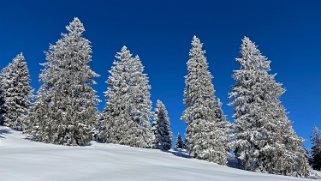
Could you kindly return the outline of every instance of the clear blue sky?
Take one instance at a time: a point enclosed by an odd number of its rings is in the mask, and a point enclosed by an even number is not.
[[[98,83],[95,87],[103,101],[99,106],[101,110],[104,105],[103,91],[107,88],[105,82],[115,54],[124,45],[128,46],[132,53],[140,56],[150,80],[152,87],[152,99],[155,104],[157,98],[162,99],[168,110],[171,120],[171,126],[174,133],[185,131],[185,124],[179,119],[184,107],[183,102],[184,76],[186,72],[186,63],[191,39],[194,34],[198,36],[204,44],[207,54],[210,70],[214,76],[216,94],[224,103],[224,110],[231,120],[232,108],[226,105],[230,101],[227,97],[231,86],[234,82],[231,77],[233,69],[239,68],[234,58],[239,55],[239,47],[243,36],[248,36],[259,45],[260,50],[272,61],[272,72],[278,73],[277,81],[282,82],[287,91],[282,99],[298,134],[308,140],[314,124],[321,127],[321,0],[272,0],[268,1],[246,0],[227,0],[223,1],[207,0],[193,1],[189,0],[179,1],[167,0],[159,1],[93,0],[88,1],[72,0],[67,1],[61,0],[0,0],[0,68],[6,66],[16,54],[23,51],[28,63],[32,80],[32,85],[36,90],[39,86],[38,77],[41,66],[38,64],[45,61],[44,51],[48,50],[49,43],[55,43],[61,32],[65,32],[65,26],[75,17],[79,17],[86,27],[85,37],[91,41],[93,46],[93,60],[90,66],[102,76],[96,79]],[[306,146],[310,146],[308,141]]]

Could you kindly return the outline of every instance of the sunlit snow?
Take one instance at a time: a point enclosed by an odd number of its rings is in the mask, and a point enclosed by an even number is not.
[[[161,181],[166,180],[203,181],[207,180],[216,181],[224,180],[225,181],[280,181],[311,180],[309,179],[296,178],[266,174],[254,173],[218,165],[204,161],[177,156],[175,152],[164,152],[153,149],[132,148],[127,146],[123,146],[111,144],[105,144],[93,142],[91,146],[79,147],[62,146],[29,141],[26,136],[18,132],[5,127],[0,127],[0,181],[54,181],[75,180],[79,181],[114,180],[146,180]]]

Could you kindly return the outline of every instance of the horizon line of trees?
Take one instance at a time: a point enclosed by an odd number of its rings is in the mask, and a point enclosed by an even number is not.
[[[152,106],[150,91],[149,78],[144,72],[144,67],[138,55],[134,56],[125,45],[116,53],[114,62],[109,72],[109,76],[106,82],[108,87],[105,93],[106,104],[102,113],[98,112],[97,105],[99,100],[92,86],[99,75],[92,70],[88,64],[92,59],[91,42],[83,37],[84,27],[77,17],[66,27],[68,33],[62,33],[61,38],[54,44],[50,45],[49,50],[45,53],[47,61],[42,64],[43,68],[39,77],[41,86],[34,96],[30,83],[30,77],[25,59],[22,53],[18,54],[9,65],[2,70],[0,76],[0,125],[4,125],[28,134],[32,140],[48,143],[67,145],[88,145],[93,140],[105,143],[114,143],[136,147],[161,149],[166,151],[172,148],[173,133],[170,129],[170,120],[165,105],[161,100],[157,100],[155,111],[151,112]],[[185,109],[181,117],[187,125],[185,136],[185,142],[179,133],[176,140],[176,149],[186,149],[191,157],[216,163],[225,166],[229,157],[233,157],[232,150],[244,170],[300,177],[308,177],[310,173],[308,162],[308,156],[303,145],[303,139],[299,137],[294,130],[280,99],[286,90],[275,79],[276,74],[270,74],[270,62],[247,36],[243,38],[239,56],[235,59],[241,67],[232,74],[235,82],[229,95],[231,101],[230,106],[234,106],[233,124],[228,121],[222,109],[222,104],[219,98],[215,96],[215,89],[212,82],[213,76],[208,69],[209,65],[200,39],[194,36],[192,40],[185,80],[184,99]],[[311,139],[313,144],[310,162],[314,169],[320,170],[321,144],[320,131],[316,128]],[[153,117],[153,123],[149,122]]]

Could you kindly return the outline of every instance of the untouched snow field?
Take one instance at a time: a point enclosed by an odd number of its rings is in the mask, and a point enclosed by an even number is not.
[[[164,152],[157,150],[133,148],[125,146],[92,142],[92,146],[82,147],[71,147],[40,143],[27,140],[24,135],[19,132],[0,126],[0,181],[63,181],[67,180],[82,181],[133,180],[174,181],[178,180],[187,181],[285,181],[306,180],[313,181],[310,179],[296,178],[266,174],[254,173],[218,165],[204,161],[176,156],[174,152]]]

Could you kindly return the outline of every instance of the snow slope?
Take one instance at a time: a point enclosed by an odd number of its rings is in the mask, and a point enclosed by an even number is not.
[[[176,180],[193,181],[207,181],[205,180],[218,181],[279,181],[312,180],[308,179],[296,178],[249,172],[218,165],[204,161],[176,156],[174,152],[164,152],[157,150],[133,148],[125,146],[92,142],[92,146],[82,147],[71,147],[47,144],[29,141],[19,132],[11,130],[5,127],[0,127],[0,181],[54,181],[75,180],[79,181],[114,180],[147,180],[160,181],[167,180],[172,181]]]

